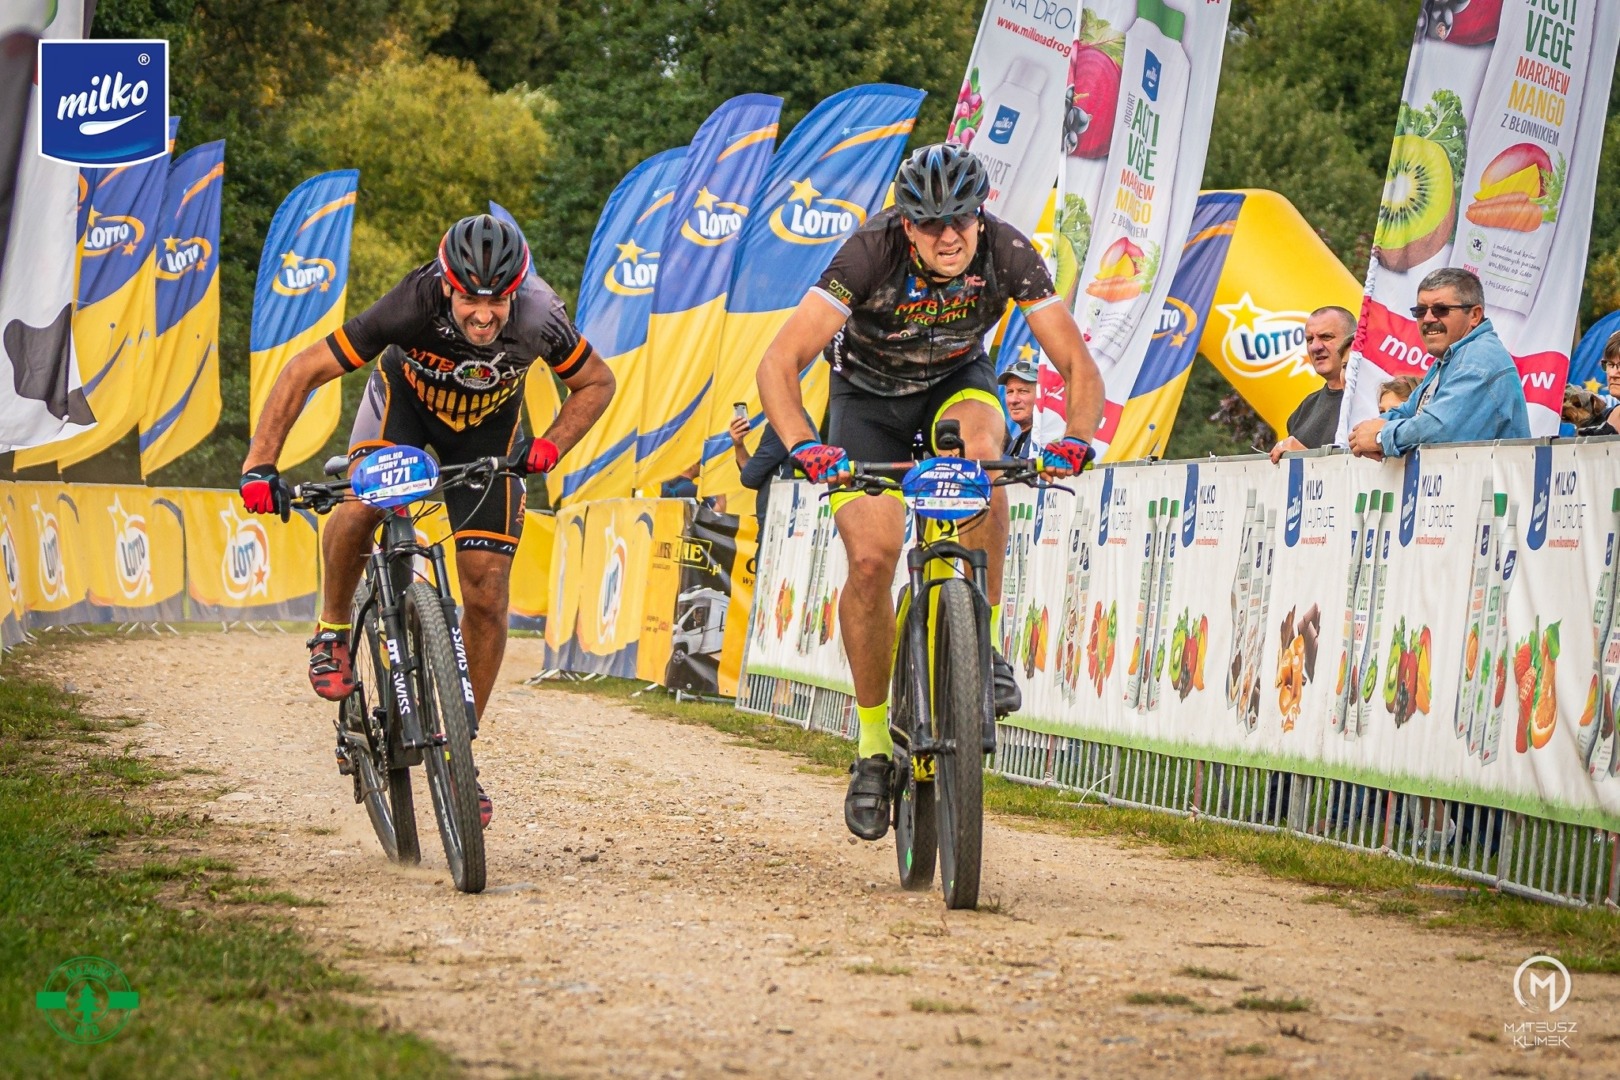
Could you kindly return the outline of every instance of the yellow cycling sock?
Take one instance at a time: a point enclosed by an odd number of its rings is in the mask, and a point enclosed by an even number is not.
[[[316,630],[317,633],[329,630],[334,631],[344,631],[352,629],[352,623],[334,623],[323,620],[318,620]]]
[[[881,755],[893,757],[893,744],[887,722],[887,700],[875,706],[857,706],[859,725],[858,756],[864,758]]]
[[[990,611],[991,623],[992,648],[1000,649],[1001,633],[1001,616],[1002,608],[1000,604],[992,605]]]

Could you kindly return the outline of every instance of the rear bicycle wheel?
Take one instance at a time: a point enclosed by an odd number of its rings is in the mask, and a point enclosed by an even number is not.
[[[954,747],[938,757],[935,783],[940,845],[939,853],[942,890],[948,909],[976,908],[979,893],[982,845],[983,791],[981,739],[987,672],[982,664],[979,625],[972,588],[959,578],[940,585],[934,623],[933,683],[935,736]]]
[[[906,748],[897,740],[895,747],[895,780],[893,796],[897,864],[901,886],[908,891],[925,891],[933,886],[938,847],[933,784],[926,780],[918,781],[916,773],[932,771],[932,759],[917,763]],[[910,606],[910,588],[905,586],[897,604],[897,640],[891,678],[890,726],[910,735],[915,723],[915,706],[911,676],[912,664],[905,640],[905,632]]]
[[[473,703],[464,696],[461,678],[439,593],[425,582],[415,582],[404,593],[404,612],[411,657],[415,658],[417,698],[425,732],[433,743],[424,752],[428,783],[445,852],[456,889],[469,893],[481,892],[485,886],[485,852],[470,734],[473,724]]]
[[[417,865],[421,859],[409,768],[391,761],[389,732],[369,705],[371,696],[383,703],[388,684],[377,603],[364,604],[367,591],[363,583],[357,592],[351,618],[350,648],[358,688],[340,706],[340,734],[355,772],[356,801],[363,803],[382,847],[390,860],[406,865]]]

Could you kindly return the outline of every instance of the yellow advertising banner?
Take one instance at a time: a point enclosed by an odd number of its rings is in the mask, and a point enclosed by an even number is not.
[[[722,650],[718,670],[718,691],[722,696],[733,697],[737,694],[743,657],[746,648],[748,625],[757,570],[756,559],[758,544],[758,519],[751,514],[742,514],[736,540],[736,554],[731,576],[731,589],[726,619]]]
[[[576,636],[583,570],[588,503],[582,503],[560,509],[554,519],[554,534],[548,577],[550,591],[544,638],[547,647],[549,667],[569,667],[569,661],[577,647]]]
[[[692,505],[688,500],[659,500],[654,504],[651,555],[646,565],[640,635],[635,674],[638,679],[662,683],[672,651],[673,617],[681,582],[681,548],[690,520]]]
[[[17,552],[19,556],[22,605],[26,612],[23,625],[26,629],[82,623],[94,621],[86,599],[86,580],[80,554],[80,512],[70,486],[59,483],[16,483],[9,493],[8,518],[16,530]]]
[[[524,529],[512,566],[509,606],[509,625],[514,629],[537,630],[544,629],[550,604],[550,585],[549,572],[557,527],[556,517],[536,511],[526,511]]]
[[[583,669],[624,677],[635,676],[636,655],[645,604],[646,571],[653,551],[654,520],[659,500],[632,499],[601,502],[590,505],[586,520],[586,536],[578,614],[577,643],[592,665]]]
[[[176,621],[184,615],[185,567],[184,532],[180,506],[171,498],[138,486],[74,485],[70,488],[79,508],[80,561],[84,571],[88,601],[98,621],[123,622]]]
[[[215,490],[188,490],[181,493],[180,504],[185,523],[187,582],[194,618],[209,620],[252,619],[313,619],[316,613],[318,544],[315,517],[296,512],[286,524],[275,516],[247,514],[235,492]]]
[[[3,566],[5,578],[4,596],[0,596],[0,648],[9,648],[23,641],[25,636],[24,624],[25,608],[23,597],[21,576],[23,571],[18,542],[18,530],[12,521],[17,515],[14,499],[14,484],[0,481],[0,562]]]

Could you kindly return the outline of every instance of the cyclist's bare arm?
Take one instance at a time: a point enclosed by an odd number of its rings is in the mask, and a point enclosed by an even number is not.
[[[244,464],[244,471],[259,466],[275,464],[287,436],[312,391],[346,373],[349,369],[333,352],[327,341],[323,338],[302,350],[291,359],[278,376],[261,413]]]
[[[1062,303],[1050,303],[1028,314],[1027,319],[1030,329],[1058,372],[1064,377],[1066,386],[1067,418],[1066,434],[1090,442],[1104,414],[1104,390],[1102,377],[1071,314]]]
[[[583,436],[604,412],[615,392],[616,380],[611,370],[594,349],[576,373],[562,380],[569,392],[552,424],[543,436],[556,445],[560,454],[567,453]],[[530,371],[529,378],[545,378],[549,375],[543,370]]]
[[[804,298],[765,351],[757,372],[757,382],[767,420],[788,448],[809,439],[815,439],[819,436],[806,420],[799,380],[800,374],[814,362],[843,325],[847,316],[818,294],[810,293]]]

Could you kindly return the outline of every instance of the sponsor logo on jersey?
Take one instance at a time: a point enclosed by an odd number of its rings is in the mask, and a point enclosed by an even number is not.
[[[617,259],[604,276],[603,284],[609,291],[622,296],[640,296],[652,293],[657,280],[659,252],[643,249],[632,236],[626,242],[616,244],[618,251]]]
[[[700,189],[692,210],[680,227],[680,235],[691,243],[706,247],[717,247],[733,239],[738,235],[749,212],[747,207],[739,203],[723,201],[705,187]]]
[[[84,257],[97,257],[115,252],[126,255],[134,255],[144,236],[147,226],[139,219],[131,215],[102,215],[91,209],[84,237],[83,253]]]
[[[1275,375],[1291,376],[1312,373],[1305,344],[1305,323],[1309,313],[1302,311],[1273,311],[1257,306],[1246,291],[1237,303],[1216,305],[1216,312],[1227,320],[1226,330],[1221,340],[1221,350],[1226,363],[1239,375],[1251,378],[1262,378]]]
[[[499,385],[502,375],[501,370],[494,364],[480,360],[466,360],[457,364],[451,373],[453,379],[463,387],[473,390],[487,390]]]
[[[280,256],[280,264],[272,283],[272,290],[280,295],[291,297],[304,295],[313,291],[328,292],[336,276],[336,268],[331,260],[323,258],[309,258],[300,256],[294,251],[287,251]]]
[[[239,516],[233,506],[219,513],[227,531],[222,564],[222,581],[225,591],[232,599],[243,600],[255,595],[268,596],[268,581],[272,568],[267,534],[262,524],[253,519]]]
[[[769,220],[772,232],[786,242],[803,245],[818,245],[841,241],[866,222],[865,208],[854,202],[824,196],[813,187],[810,178],[791,182],[792,193],[787,202],[774,211]]]
[[[150,545],[144,516],[125,511],[121,504],[121,497],[117,495],[108,511],[113,523],[115,562],[119,587],[126,598],[132,600],[150,596],[154,593],[150,554]]]
[[[204,272],[212,252],[211,243],[204,237],[180,238],[176,237],[164,237],[157,253],[156,270],[157,277],[164,280],[176,280],[188,272]]]

